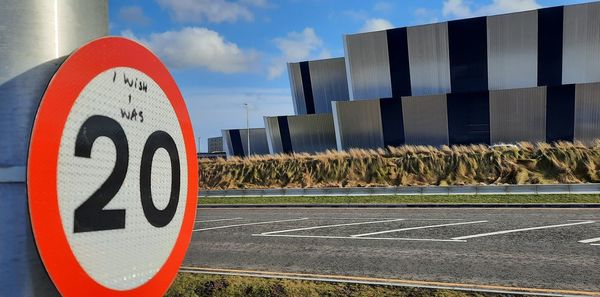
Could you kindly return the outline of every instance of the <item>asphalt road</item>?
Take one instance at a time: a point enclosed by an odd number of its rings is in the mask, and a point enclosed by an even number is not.
[[[195,231],[184,264],[187,266],[317,274],[358,276],[452,283],[600,292],[600,209],[348,209],[332,208],[202,209],[198,211]]]

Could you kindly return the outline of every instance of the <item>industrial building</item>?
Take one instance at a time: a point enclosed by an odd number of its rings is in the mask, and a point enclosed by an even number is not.
[[[600,136],[600,2],[595,2],[499,15],[473,18],[372,32],[344,35],[343,40],[345,54],[343,58],[289,63],[288,68],[295,116],[265,117],[265,123],[270,153],[313,152],[329,150],[335,137],[335,148],[342,150],[353,148],[377,148],[407,144],[424,145],[492,144],[525,141],[535,142],[578,141],[590,144]],[[333,121],[333,133],[329,119]],[[310,118],[307,114],[319,115]]]
[[[265,123],[269,148],[270,153],[311,153],[322,152],[328,150],[334,150],[337,148],[333,117],[331,113],[325,113],[323,114],[318,114],[289,116],[265,117]]]
[[[269,154],[269,150],[265,128],[250,128],[248,129],[228,129],[222,130],[223,147],[228,157],[235,156],[244,157],[244,156]]]
[[[223,145],[223,138],[222,136],[220,137],[212,137],[207,139],[208,150],[206,151],[209,153],[224,152]]]

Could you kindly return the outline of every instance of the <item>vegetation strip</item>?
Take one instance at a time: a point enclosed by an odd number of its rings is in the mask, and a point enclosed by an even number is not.
[[[199,197],[199,205],[235,205],[250,204],[257,205],[262,204],[266,205],[281,204],[394,204],[552,204],[556,203],[565,204],[569,203],[582,204],[596,204],[600,203],[600,195],[596,194],[546,194],[542,195],[454,195],[450,196],[446,195],[408,196],[403,195],[395,196],[330,196],[308,197],[287,196],[275,197]]]
[[[600,143],[590,147],[577,143],[560,142],[552,145],[543,143],[536,144],[522,143],[515,145],[494,146],[480,145],[443,147],[439,148],[428,146],[405,146],[374,150],[363,150],[355,149],[341,152],[331,151],[312,155],[304,154],[253,156],[246,158],[237,158],[210,160],[203,159],[199,160],[201,188],[208,190],[217,189],[320,188],[329,187],[420,186],[526,184],[557,184],[596,183],[600,182]]]
[[[229,269],[220,269],[197,267],[187,267],[183,266],[182,271],[190,273],[197,273],[201,275],[214,274],[245,276],[241,279],[250,283],[254,282],[265,283],[277,283],[288,282],[295,283],[300,288],[309,288],[320,285],[347,286],[353,283],[364,290],[383,289],[375,294],[355,294],[361,291],[356,291],[352,294],[326,294],[334,292],[313,292],[309,294],[305,292],[298,294],[286,294],[278,296],[308,296],[313,295],[320,296],[324,294],[330,296],[378,296],[382,295],[393,296],[507,296],[503,294],[514,294],[575,295],[600,296],[600,292],[595,292],[572,290],[512,287],[496,285],[485,285],[421,281],[364,277],[314,274],[258,271]],[[185,278],[187,284],[194,281],[194,276],[184,273],[177,278]],[[422,291],[414,292],[415,287],[420,287]],[[277,280],[263,278],[282,278]],[[489,293],[472,292],[468,291],[480,291]],[[268,294],[255,296],[272,296]],[[500,294],[491,294],[488,292],[495,292]],[[170,295],[174,297],[183,295]]]

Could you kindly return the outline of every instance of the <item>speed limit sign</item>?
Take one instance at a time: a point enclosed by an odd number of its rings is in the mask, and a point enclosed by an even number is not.
[[[163,295],[175,277],[189,244],[195,217],[198,185],[198,169],[192,125],[184,102],[175,82],[159,59],[143,46],[131,40],[115,37],[108,37],[92,41],[69,56],[53,77],[43,97],[36,116],[31,137],[27,173],[29,209],[36,245],[47,272],[61,294],[71,296],[100,296],[111,295],[140,296]]]

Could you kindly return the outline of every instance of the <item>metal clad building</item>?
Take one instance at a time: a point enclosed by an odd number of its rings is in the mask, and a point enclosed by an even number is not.
[[[575,83],[598,82],[600,79],[600,2],[568,6],[564,6],[563,43],[563,76],[562,81],[564,84]]]
[[[346,71],[345,60],[342,56],[341,58],[336,58],[295,63],[288,63],[288,73],[289,75],[295,114],[299,115],[304,114],[327,113],[331,113],[331,101],[349,101],[348,83],[346,77]]]
[[[364,148],[368,149],[404,145],[455,145],[512,143],[522,141],[581,141],[589,145],[600,137],[600,2],[545,8],[536,10],[492,16],[479,17],[425,25],[346,35],[344,41],[345,58],[289,63],[288,68],[296,114],[333,113],[322,117],[265,117],[270,152],[316,152],[333,146],[333,137],[338,150]]]
[[[390,79],[390,60],[388,54],[388,34],[384,30],[375,32],[347,35],[344,38],[344,43],[350,100],[360,100],[376,98],[392,97],[392,85]]]
[[[447,23],[440,23],[436,24],[428,25],[407,28],[407,34],[409,58],[409,64],[411,87],[411,95],[416,96],[434,94],[441,94],[450,92],[450,71],[448,45],[448,32]]]
[[[222,130],[223,143],[223,147],[228,157],[235,156],[261,155],[270,153],[268,148],[266,132],[265,128],[251,128],[249,129],[230,129]],[[250,155],[248,152],[248,130],[250,135]]]
[[[208,138],[207,141],[208,148],[207,152],[210,153],[218,152],[222,152],[224,151],[223,146],[223,138],[222,136],[220,137],[216,137]]]
[[[592,84],[578,84],[575,88],[575,103],[574,124],[575,128],[574,135],[575,139],[587,144],[592,144],[596,139],[600,138],[600,83],[594,83]]]
[[[491,143],[512,143],[521,141],[542,142],[546,140],[546,87],[491,91],[490,94],[490,133]]]
[[[273,117],[265,117],[265,122],[269,147],[269,151],[274,154],[279,153],[313,153],[336,149],[336,143],[335,132],[332,114],[316,114],[312,115],[285,116]]]
[[[380,100],[362,100],[364,101],[342,102],[333,102],[333,114],[335,127],[336,141],[338,150],[343,150],[353,148],[378,148],[384,146],[384,142],[381,117]]]
[[[496,90],[518,88],[537,86],[537,34],[538,30],[537,11],[530,11],[518,13],[509,14],[487,17],[488,76],[488,85],[490,90]]]
[[[436,95],[412,97],[402,97],[402,105],[406,144],[423,145],[434,145],[436,146],[448,144],[448,125],[446,99],[446,94],[442,95]]]
[[[351,101],[391,97],[429,95],[448,93],[511,89],[562,84],[600,82],[600,2],[547,8],[531,11],[450,21],[441,23],[348,35],[344,36],[344,41]]]

